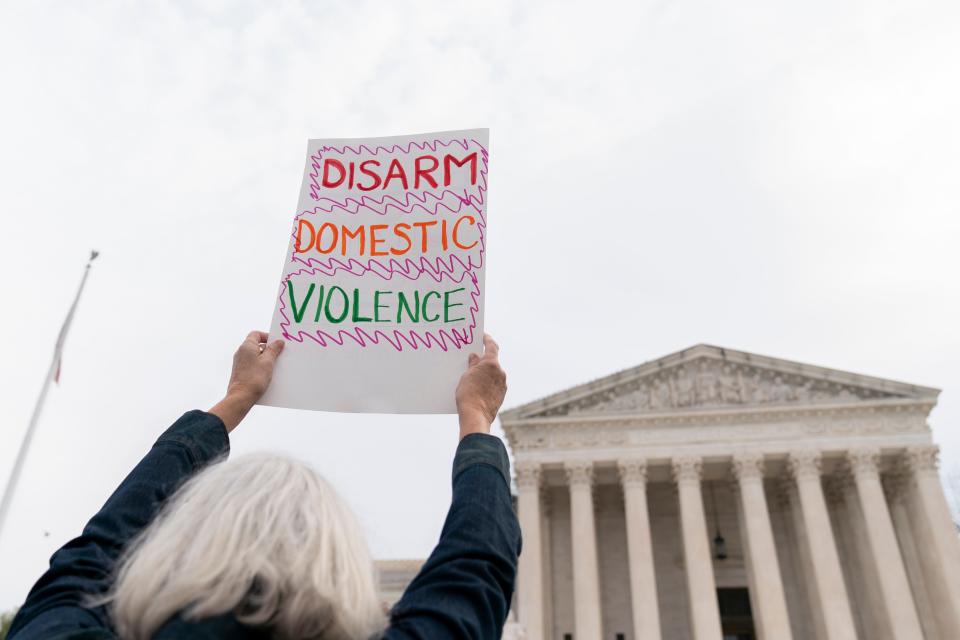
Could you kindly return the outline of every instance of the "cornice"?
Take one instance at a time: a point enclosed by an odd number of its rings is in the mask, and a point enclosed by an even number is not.
[[[885,412],[922,412],[925,416],[936,404],[922,399],[890,398],[864,402],[865,401],[787,405],[696,408],[657,412],[637,413],[626,412],[622,413],[581,414],[571,416],[558,416],[523,418],[512,418],[504,413],[499,416],[504,430],[539,425],[559,425],[572,424],[584,427],[603,424],[628,423],[632,426],[654,423],[659,424],[713,424],[723,421],[740,423],[781,418],[786,419],[811,416],[817,417]]]
[[[673,413],[616,416],[539,418],[515,422],[504,422],[503,427],[512,449],[549,449],[623,445],[629,441],[668,442],[690,438],[685,434],[690,428],[714,431],[717,437],[735,439],[750,439],[762,435],[763,430],[771,431],[770,436],[780,438],[792,433],[797,436],[901,434],[929,434],[926,408],[915,401],[893,401],[885,400],[867,405],[854,403],[825,406],[751,408],[747,410],[695,410]]]
[[[804,442],[867,437],[892,437],[900,441],[905,438],[918,445],[928,443],[931,433],[924,413],[918,412],[894,411],[858,411],[825,413],[821,411],[803,413],[785,418],[768,414],[731,414],[722,419],[707,416],[686,422],[611,420],[598,421],[564,420],[547,421],[526,425],[521,428],[505,426],[506,437],[514,454],[525,452],[555,452],[597,449],[617,449],[622,451],[633,448],[696,446],[724,443],[734,447],[761,443],[791,443],[795,446]]]

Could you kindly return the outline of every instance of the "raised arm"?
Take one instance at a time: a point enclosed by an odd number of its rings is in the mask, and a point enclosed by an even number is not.
[[[391,613],[391,625],[384,640],[453,638],[462,639],[499,638],[510,607],[521,544],[520,530],[512,505],[509,487],[509,463],[506,450],[500,439],[489,435],[489,429],[503,400],[506,388],[505,375],[498,362],[498,346],[489,336],[485,336],[485,354],[481,357],[473,355],[457,390],[461,438],[454,460],[452,502],[437,546]]]
[[[18,640],[52,637],[62,632],[84,629],[103,630],[103,637],[111,637],[108,617],[104,607],[90,607],[86,604],[90,596],[103,595],[110,587],[114,565],[128,542],[149,524],[166,500],[188,477],[208,463],[229,452],[228,432],[234,428],[259,398],[269,383],[274,361],[282,348],[282,343],[275,343],[263,348],[260,344],[267,334],[252,332],[237,351],[226,397],[208,412],[192,411],[185,414],[163,433],[147,454],[119,486],[96,515],[87,523],[81,535],[60,548],[51,558],[49,568],[35,584],[13,622],[8,637]]]

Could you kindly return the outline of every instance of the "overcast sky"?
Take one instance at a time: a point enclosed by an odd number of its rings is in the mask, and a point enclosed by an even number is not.
[[[57,333],[91,247],[101,251],[68,341],[60,386],[52,389],[0,547],[0,610],[19,603],[56,548],[75,535],[162,430],[185,410],[212,406],[224,390],[233,349],[249,329],[268,327],[309,138],[382,135],[489,126],[491,155],[486,327],[501,343],[511,406],[701,342],[942,388],[931,424],[947,467],[960,464],[960,121],[960,6],[953,0],[745,2],[444,2],[5,2],[0,5],[0,272],[4,353],[0,363],[0,483],[6,478],[44,377]],[[449,500],[449,467],[458,432],[453,417],[356,416],[257,408],[233,435],[233,453],[265,449],[293,453],[320,468],[356,508],[379,558],[424,557],[436,539]],[[527,271],[546,260],[551,271]]]

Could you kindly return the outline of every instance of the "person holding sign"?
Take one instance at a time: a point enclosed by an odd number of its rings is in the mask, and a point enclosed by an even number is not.
[[[8,637],[14,640],[61,638],[177,638],[312,638],[316,639],[499,638],[510,606],[521,543],[520,529],[510,501],[508,456],[501,440],[488,434],[505,395],[506,377],[498,362],[498,345],[485,334],[483,355],[471,354],[455,391],[461,438],[453,462],[453,491],[451,505],[437,546],[388,617],[378,601],[373,564],[355,518],[324,479],[303,463],[275,455],[252,455],[228,462],[229,434],[267,390],[285,342],[268,342],[267,333],[252,332],[237,350],[226,397],[207,412],[190,410],[167,430],[87,525],[82,534],[58,550],[15,618]]]
[[[277,365],[272,386],[259,402],[270,406],[327,411],[418,414],[454,412],[454,387],[471,351],[481,348],[485,305],[485,272],[488,255],[489,225],[488,209],[490,157],[488,129],[468,129],[372,138],[320,138],[308,140],[297,206],[288,232],[269,336],[286,340],[285,358]]]

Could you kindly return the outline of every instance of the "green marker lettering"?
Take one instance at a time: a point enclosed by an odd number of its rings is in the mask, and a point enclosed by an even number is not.
[[[319,288],[318,298],[314,321],[316,323],[320,321],[321,314],[323,309],[324,295],[324,285],[321,285]]]
[[[454,290],[444,292],[444,323],[463,321],[465,317],[456,318],[451,320],[449,317],[449,309],[452,307],[464,306],[463,303],[450,303],[449,298],[451,294],[465,290],[462,287]]]
[[[296,323],[300,323],[306,309],[311,296],[315,288],[315,284],[311,283],[302,305],[298,311],[295,299],[292,280],[288,279],[287,281],[288,289],[288,295],[293,313],[294,317]]]
[[[334,324],[337,324],[343,322],[349,312],[349,299],[347,293],[340,287],[335,285],[330,288],[325,307],[325,314],[328,321]],[[335,290],[339,292],[342,297],[343,311],[339,317],[333,317],[330,310],[330,304]]]
[[[381,294],[392,294],[392,291],[380,291],[378,290],[374,292],[374,322],[390,322],[390,319],[381,319],[379,313],[381,308],[389,308],[389,305],[381,305],[379,299]]]
[[[441,297],[439,293],[435,291],[428,291],[425,295],[423,299],[422,310],[423,317],[425,321],[430,322],[436,322],[439,318],[439,312],[432,318],[427,317],[427,310],[428,302],[431,296],[435,296],[439,299]]]
[[[354,323],[363,322],[370,322],[372,318],[368,317],[364,317],[359,315],[359,309],[360,305],[359,298],[359,290],[355,288],[353,291],[353,299],[352,320]]]
[[[404,309],[406,309],[408,318],[413,322],[418,323],[420,320],[420,296],[419,291],[414,291],[414,304],[411,310],[408,299],[402,291],[398,293],[398,305],[397,318],[396,323],[401,324],[401,317]]]

